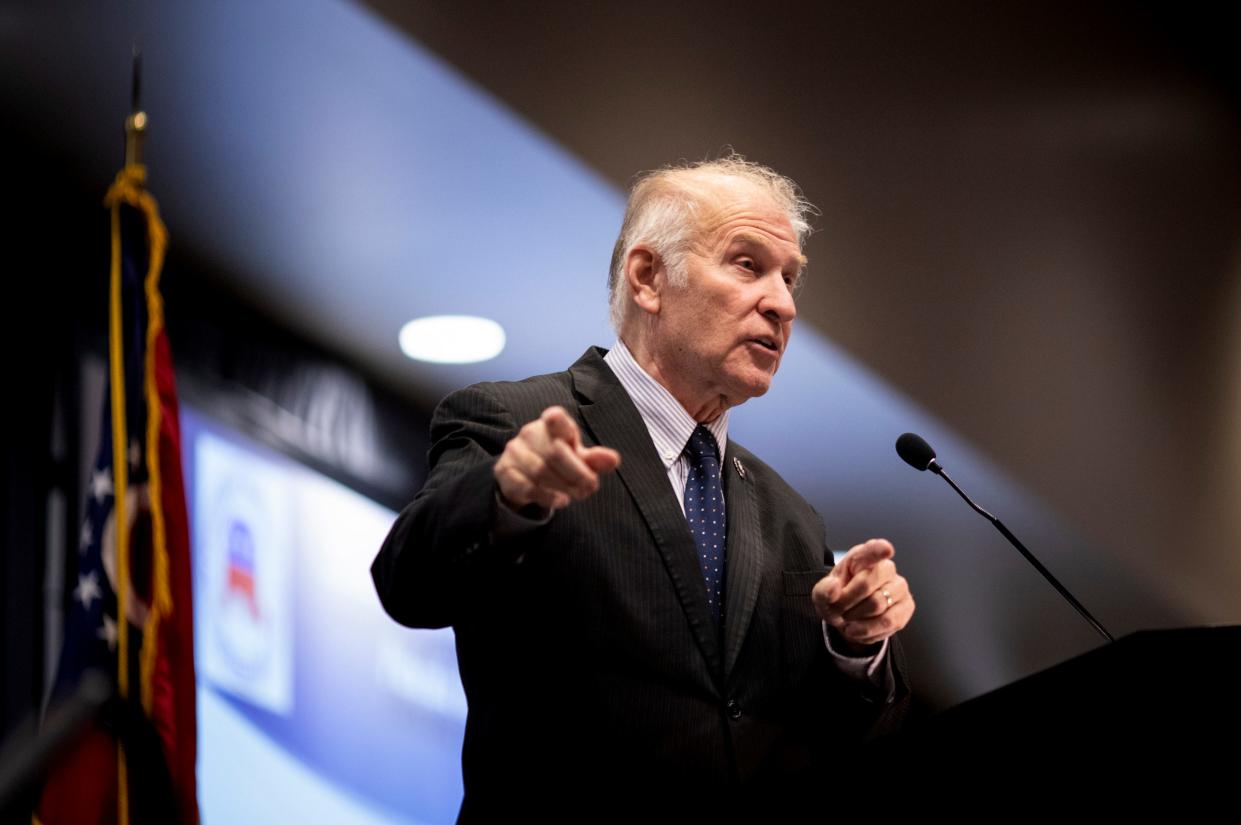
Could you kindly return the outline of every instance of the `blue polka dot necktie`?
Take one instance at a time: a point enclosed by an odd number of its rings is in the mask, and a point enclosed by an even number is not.
[[[685,515],[696,545],[706,587],[707,600],[717,627],[720,623],[722,612],[722,582],[725,568],[726,548],[726,536],[724,502],[721,479],[720,459],[715,438],[705,426],[699,425],[691,435],[684,451],[690,463],[684,491]]]

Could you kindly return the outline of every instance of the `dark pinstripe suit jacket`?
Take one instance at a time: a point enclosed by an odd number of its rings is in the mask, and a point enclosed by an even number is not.
[[[763,807],[796,793],[824,794],[832,764],[868,735],[896,724],[907,703],[907,681],[898,640],[892,639],[898,700],[887,705],[842,676],[829,658],[810,599],[811,586],[824,574],[824,525],[815,511],[770,468],[730,438],[723,463],[728,534],[723,628],[712,623],[692,538],[645,425],[598,349],[592,347],[567,372],[468,387],[443,399],[432,420],[431,472],[422,491],[400,515],[371,568],[380,599],[393,618],[412,627],[454,627],[469,712],[463,756],[465,791],[462,820],[490,820],[524,810],[561,815],[582,803],[604,804],[591,815],[633,813],[654,800],[701,814],[701,804]],[[495,459],[519,427],[556,403],[576,418],[585,442],[617,448],[623,462],[592,497],[557,513],[548,524],[518,538],[499,542],[491,536]]]

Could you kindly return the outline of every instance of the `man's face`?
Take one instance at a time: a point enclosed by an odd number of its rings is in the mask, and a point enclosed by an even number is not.
[[[716,211],[706,217],[697,241],[683,259],[689,283],[683,287],[668,287],[661,302],[656,345],[664,373],[693,398],[722,397],[728,407],[766,393],[788,343],[796,310],[792,293],[804,261],[789,219],[766,195],[746,181],[733,180],[722,188]]]

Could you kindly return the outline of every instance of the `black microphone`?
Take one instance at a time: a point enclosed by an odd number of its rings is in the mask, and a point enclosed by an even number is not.
[[[905,462],[919,471],[930,470],[941,477],[977,512],[992,523],[1009,541],[1078,612],[1085,619],[1109,642],[1115,641],[1108,632],[1089,612],[1024,546],[999,519],[980,507],[961,490],[937,461],[935,451],[926,441],[916,434],[906,432],[896,440],[896,451]]]
[[[926,441],[916,434],[912,433],[904,433],[896,440],[896,449],[899,456],[911,466],[920,471],[930,470],[937,474],[942,473],[942,469],[936,460],[936,453]]]

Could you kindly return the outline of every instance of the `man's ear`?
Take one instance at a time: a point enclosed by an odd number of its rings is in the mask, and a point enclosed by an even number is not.
[[[631,248],[626,258],[624,273],[635,304],[649,314],[656,315],[660,312],[661,299],[667,282],[665,262],[658,253],[646,246],[639,244]]]

